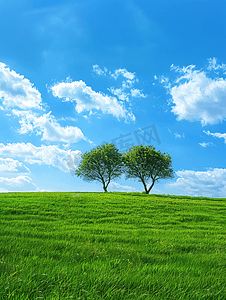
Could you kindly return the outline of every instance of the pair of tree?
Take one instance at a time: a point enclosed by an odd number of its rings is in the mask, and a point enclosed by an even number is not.
[[[155,183],[161,179],[169,178],[173,178],[172,160],[169,154],[156,151],[154,147],[150,145],[145,146],[141,145],[137,146],[133,146],[126,152],[122,154],[112,143],[110,144],[106,143],[82,155],[82,159],[74,175],[76,175],[89,182],[96,180],[102,183],[104,191],[106,192],[111,180],[119,178],[124,172],[126,179],[137,179],[143,184],[146,194],[149,194]],[[151,185],[148,188],[148,184],[151,179]]]

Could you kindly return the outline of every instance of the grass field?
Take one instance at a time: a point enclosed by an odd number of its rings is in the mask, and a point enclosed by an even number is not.
[[[0,299],[115,299],[164,299],[189,299],[226,300],[226,199],[196,198],[177,196],[147,195],[136,193],[9,193],[0,195]]]

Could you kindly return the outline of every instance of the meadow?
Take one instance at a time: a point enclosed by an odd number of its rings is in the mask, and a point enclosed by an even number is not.
[[[180,300],[185,299],[226,300],[226,199],[198,198],[164,195],[150,195],[135,193],[41,193],[0,193],[0,299],[49,299],[92,299],[96,300],[103,299],[131,299]]]

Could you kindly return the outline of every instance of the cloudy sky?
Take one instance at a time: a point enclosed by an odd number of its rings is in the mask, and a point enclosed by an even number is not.
[[[1,124],[0,139],[0,192],[15,191],[102,191],[102,185],[96,182],[87,183],[74,176],[74,171],[79,162],[81,154],[105,142],[113,143],[124,153],[131,145],[151,144],[158,150],[169,153],[172,158],[175,175],[174,180],[162,180],[152,189],[154,193],[199,196],[226,197],[226,19],[226,2],[222,0],[113,0],[89,0],[59,1],[9,0],[0,2],[0,120]],[[110,183],[110,191],[143,191],[142,183],[122,179]]]

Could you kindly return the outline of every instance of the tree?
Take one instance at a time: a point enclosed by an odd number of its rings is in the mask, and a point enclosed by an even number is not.
[[[107,189],[110,182],[113,179],[120,177],[122,173],[123,161],[123,156],[115,146],[112,142],[111,144],[105,143],[107,144],[99,146],[90,151],[85,153],[81,156],[82,159],[74,175],[76,175],[89,182],[96,180],[102,183],[104,191],[107,192]]]
[[[154,185],[158,180],[168,178],[174,178],[174,173],[172,167],[172,160],[169,154],[165,153],[161,153],[160,151],[156,151],[154,147],[150,145],[144,146],[140,145],[138,146],[132,146],[127,152],[123,154],[124,162],[124,170],[126,179],[138,179],[141,183],[142,181],[146,194],[149,194]],[[148,182],[151,178],[152,181],[150,187],[147,187]]]

